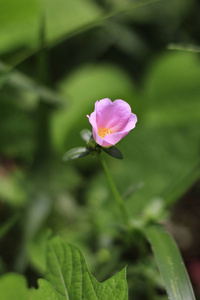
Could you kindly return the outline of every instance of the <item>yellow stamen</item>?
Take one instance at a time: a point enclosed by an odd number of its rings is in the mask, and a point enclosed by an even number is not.
[[[108,128],[99,128],[98,131],[98,135],[102,138],[106,137],[105,136],[110,134],[114,132],[110,129]]]

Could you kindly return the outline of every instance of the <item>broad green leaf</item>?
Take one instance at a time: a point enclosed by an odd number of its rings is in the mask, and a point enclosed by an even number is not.
[[[128,298],[127,292],[126,271],[125,269],[115,275],[111,278],[102,283],[100,283],[92,276],[87,267],[83,256],[79,249],[63,241],[58,237],[54,237],[49,241],[47,249],[47,270],[46,279],[53,285],[58,300],[68,300],[72,299],[81,300],[120,300],[127,300]]]
[[[0,277],[0,298],[3,300],[9,300],[13,299],[18,300],[29,300],[28,296],[28,292],[26,280],[24,276],[18,274],[12,273],[7,273],[7,274]]]
[[[79,148],[74,148],[68,151],[64,154],[63,159],[65,161],[67,161],[75,159],[86,156],[89,154],[89,150],[85,147],[77,147]]]
[[[55,293],[55,291],[51,284],[45,280],[43,279],[39,279],[38,281],[39,287],[38,289],[34,289],[32,288],[29,292],[29,300],[58,300],[58,298]]]
[[[160,272],[165,284],[166,289],[170,300],[195,300],[195,298],[191,284],[189,278],[179,251],[177,246],[174,241],[172,237],[159,226],[151,226],[145,230],[146,236],[152,247],[153,252]]]

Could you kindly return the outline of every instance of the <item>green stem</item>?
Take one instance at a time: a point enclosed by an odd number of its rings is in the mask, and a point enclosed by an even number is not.
[[[114,198],[116,202],[119,207],[121,213],[124,221],[126,224],[126,225],[130,226],[129,217],[128,212],[127,214],[126,208],[122,199],[118,191],[111,175],[105,160],[103,159],[102,154],[99,154],[99,158],[100,160],[106,175],[110,188],[113,194]]]

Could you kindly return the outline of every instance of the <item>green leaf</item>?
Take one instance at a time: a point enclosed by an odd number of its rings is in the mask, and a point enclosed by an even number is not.
[[[191,284],[189,278],[179,251],[177,246],[174,241],[172,237],[160,227],[156,226],[151,226],[146,229],[145,233],[154,253],[157,264],[165,284],[168,295],[171,300],[195,300],[195,298]]]
[[[50,283],[43,279],[39,279],[38,281],[39,287],[38,289],[34,289],[34,288],[30,290],[30,300],[58,300],[58,297],[56,296],[55,291],[51,284]]]
[[[102,283],[100,283],[92,276],[87,267],[84,257],[78,248],[64,242],[58,237],[54,237],[49,241],[47,249],[47,270],[46,279],[53,285],[58,300],[70,299],[83,300],[128,300],[126,276],[126,269],[124,269],[111,278]]]
[[[75,159],[86,156],[89,154],[89,150],[85,147],[76,147],[78,148],[74,148],[68,151],[64,154],[63,159],[65,161],[67,161]]]
[[[122,153],[114,146],[109,147],[111,148],[103,148],[102,146],[102,149],[103,151],[111,156],[112,156],[118,159],[123,159]]]
[[[28,292],[26,280],[24,276],[17,274],[12,273],[8,273],[0,278],[0,298],[3,300],[9,300],[13,299],[18,300],[28,300]]]

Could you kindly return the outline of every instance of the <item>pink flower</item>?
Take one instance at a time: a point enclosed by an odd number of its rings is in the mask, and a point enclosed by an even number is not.
[[[131,109],[130,105],[126,102],[122,100],[118,99],[112,102],[110,99],[106,98],[99,101],[96,101],[95,105],[95,109],[90,116],[87,115],[88,119],[92,126],[93,137],[96,143],[104,147],[109,147],[116,144],[118,142],[125,136],[136,126],[137,118],[135,114],[131,113]]]

